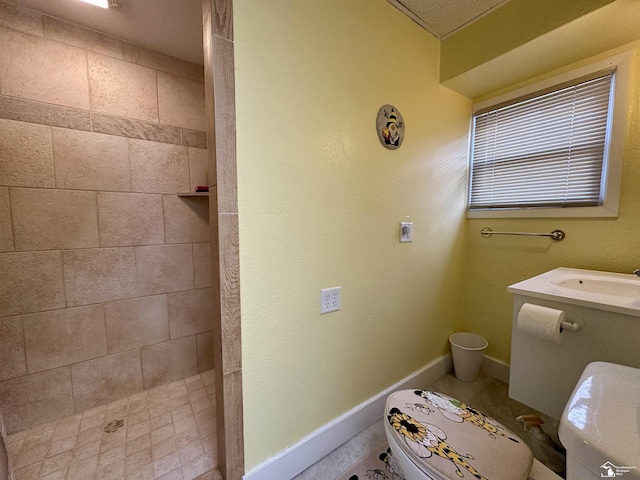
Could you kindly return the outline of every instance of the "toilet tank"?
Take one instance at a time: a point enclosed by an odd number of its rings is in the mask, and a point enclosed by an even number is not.
[[[514,295],[509,390],[510,397],[556,419],[560,419],[564,408],[585,367],[592,362],[602,361],[640,368],[640,357],[637,353],[640,337],[640,280],[632,275],[563,268],[559,268],[507,287]],[[524,303],[528,303],[563,311],[567,322],[578,324],[579,331],[563,331],[560,343],[544,340],[520,331],[517,325],[518,314]]]
[[[583,480],[620,477],[627,480],[640,479],[640,369],[603,362],[593,362],[586,367],[574,389],[560,420],[559,435],[561,441],[567,450],[567,480]]]

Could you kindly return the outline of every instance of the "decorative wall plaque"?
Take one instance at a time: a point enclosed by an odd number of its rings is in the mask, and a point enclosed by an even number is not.
[[[392,105],[387,104],[381,107],[378,112],[376,122],[376,127],[379,139],[382,145],[388,149],[394,150],[400,147],[404,138],[405,125],[402,116],[398,110]]]

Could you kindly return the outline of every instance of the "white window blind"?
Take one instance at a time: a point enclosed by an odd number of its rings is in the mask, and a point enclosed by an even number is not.
[[[478,112],[474,115],[469,209],[504,209],[544,207],[592,206],[601,204],[604,192],[604,174],[614,71],[607,71],[577,80],[569,85],[563,85]]]

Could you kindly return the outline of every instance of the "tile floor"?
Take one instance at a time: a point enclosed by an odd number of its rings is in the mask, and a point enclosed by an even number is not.
[[[387,452],[388,445],[385,439],[383,418],[351,439],[297,476],[292,480],[363,480],[367,479],[384,480],[403,480],[402,474],[395,468],[393,459],[379,456]],[[529,437],[523,430],[522,425],[515,420],[517,416],[525,414],[535,414],[543,417],[545,430],[552,435],[557,435],[558,422],[508,397],[508,385],[493,378],[482,375],[474,382],[461,382],[451,373],[422,388],[441,392],[471,405],[495,419],[511,430],[531,446]]]
[[[68,417],[8,436],[8,450],[13,462],[16,480],[136,480],[175,479],[182,480],[203,479],[212,480],[220,478],[215,469],[217,462],[215,422],[214,378],[212,370]]]
[[[216,452],[213,375],[210,371],[69,417],[11,435],[8,439],[8,449],[12,458],[17,480],[170,480],[217,480],[221,478],[214,468],[217,464]],[[396,471],[391,457],[384,458],[387,447],[382,418],[297,476],[292,480],[402,480],[401,472]],[[459,382],[452,373],[423,388],[441,392],[470,404],[494,418],[530,443],[521,426],[515,419],[519,415],[538,412],[507,397],[508,385],[482,374],[476,382]],[[557,433],[558,422],[543,415],[547,432]]]

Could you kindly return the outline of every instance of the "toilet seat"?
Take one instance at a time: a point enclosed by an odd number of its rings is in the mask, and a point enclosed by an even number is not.
[[[532,453],[527,445],[512,432],[494,420],[468,405],[441,393],[422,390],[403,390],[391,394],[386,401],[384,424],[387,438],[394,454],[403,454],[424,474],[424,478],[433,478],[445,480],[476,479],[505,480],[527,480],[533,461]]]

